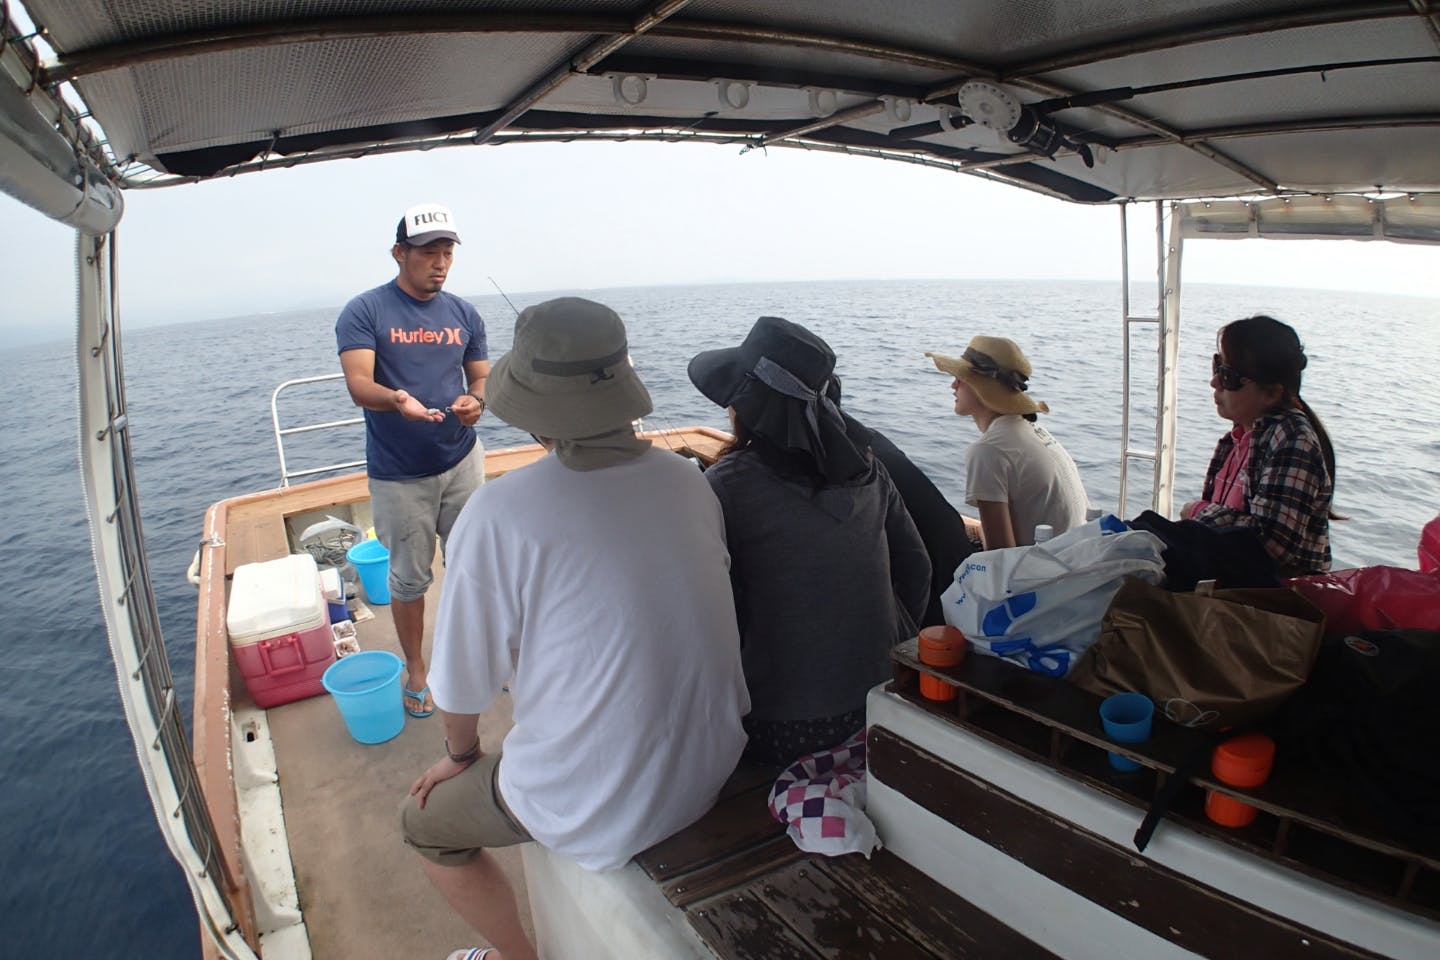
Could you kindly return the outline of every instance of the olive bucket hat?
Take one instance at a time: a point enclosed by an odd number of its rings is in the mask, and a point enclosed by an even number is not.
[[[558,440],[580,440],[624,428],[653,411],[652,399],[631,364],[625,326],[617,314],[606,306],[583,298],[562,297],[525,308],[516,320],[512,349],[495,363],[486,387],[487,408],[502,420],[533,435]]]

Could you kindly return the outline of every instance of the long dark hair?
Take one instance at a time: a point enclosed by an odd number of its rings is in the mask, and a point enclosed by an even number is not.
[[[825,479],[809,456],[785,450],[751,431],[741,419],[737,417],[733,419],[733,438],[719,452],[717,460],[735,454],[746,452],[755,456],[781,476],[810,483],[816,490],[825,485]]]
[[[1291,326],[1266,315],[1256,315],[1226,324],[1217,335],[1219,347],[1227,362],[1243,375],[1262,385],[1279,385],[1282,389],[1282,396],[1271,412],[1290,407],[1298,408],[1308,419],[1320,443],[1324,460],[1333,485],[1336,471],[1335,456],[1332,442],[1319,417],[1301,397],[1302,374],[1309,362],[1298,334]],[[1328,512],[1330,519],[1346,519],[1332,509]]]

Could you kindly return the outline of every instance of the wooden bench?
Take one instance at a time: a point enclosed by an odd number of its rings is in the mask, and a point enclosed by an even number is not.
[[[767,798],[780,769],[742,763],[728,782],[714,808],[698,822],[636,857],[637,862],[673,905],[685,911],[689,925],[716,956],[728,960],[814,959],[839,957],[882,960],[936,960],[982,956],[1036,958],[1054,956],[882,849],[867,860],[858,853],[831,859],[800,851],[769,813]]]
[[[1312,771],[1280,771],[1263,787],[1242,791],[1214,782],[1205,764],[1194,771],[1195,755],[1206,756],[1216,737],[1158,719],[1151,741],[1133,746],[1109,743],[1098,721],[1098,697],[1065,682],[1025,671],[993,658],[973,656],[952,669],[920,665],[913,640],[894,650],[895,678],[887,689],[927,712],[1136,807],[1136,826],[1153,800],[1178,773],[1184,776],[1167,816],[1226,843],[1425,917],[1440,916],[1440,868],[1433,851],[1406,848],[1385,837],[1382,825],[1342,814],[1337,785],[1320,783]],[[830,859],[798,850],[768,813],[768,792],[779,769],[741,764],[714,808],[700,821],[635,858],[702,941],[718,958],[947,958],[985,956],[1048,957],[1052,954],[882,848],[868,860],[857,854]],[[882,728],[871,728],[876,774],[899,784],[903,767],[923,780],[934,773],[905,751],[922,752]],[[1237,831],[1218,827],[1203,816],[1203,796],[1207,789],[1221,789],[1257,806],[1263,813],[1254,825]],[[919,696],[918,677],[925,672],[957,687],[957,699],[938,703]],[[1288,942],[1289,927],[1262,916],[1251,924],[1253,937]],[[1355,957],[1369,955],[1339,941],[1310,939],[1316,956]],[[1105,753],[1113,748],[1142,763],[1142,771],[1122,775],[1109,766]],[[1195,884],[1158,867],[1144,873],[1151,883]],[[951,783],[930,801],[954,799]],[[972,810],[982,805],[973,797],[955,801]],[[1036,851],[1018,848],[1011,854],[1024,860]],[[1054,865],[1048,860],[1031,865],[1043,872]]]

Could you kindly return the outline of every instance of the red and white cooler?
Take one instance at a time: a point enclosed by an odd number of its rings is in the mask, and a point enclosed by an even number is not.
[[[315,560],[308,554],[295,554],[271,561],[241,565],[234,571],[227,612],[227,625],[232,655],[254,702],[264,709],[322,693],[321,675],[336,660],[328,612]]]

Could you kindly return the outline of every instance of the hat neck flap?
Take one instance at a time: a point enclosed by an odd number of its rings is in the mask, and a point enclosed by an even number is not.
[[[607,468],[637,458],[652,447],[651,441],[636,436],[631,426],[591,437],[554,441],[554,451],[561,464],[569,469],[583,472]]]
[[[846,420],[826,391],[811,388],[787,369],[766,356],[760,356],[731,403],[743,422],[753,433],[785,451],[802,454],[812,462],[815,469],[828,483],[841,482],[868,474],[872,463],[856,440],[863,444],[865,438],[848,436]]]

